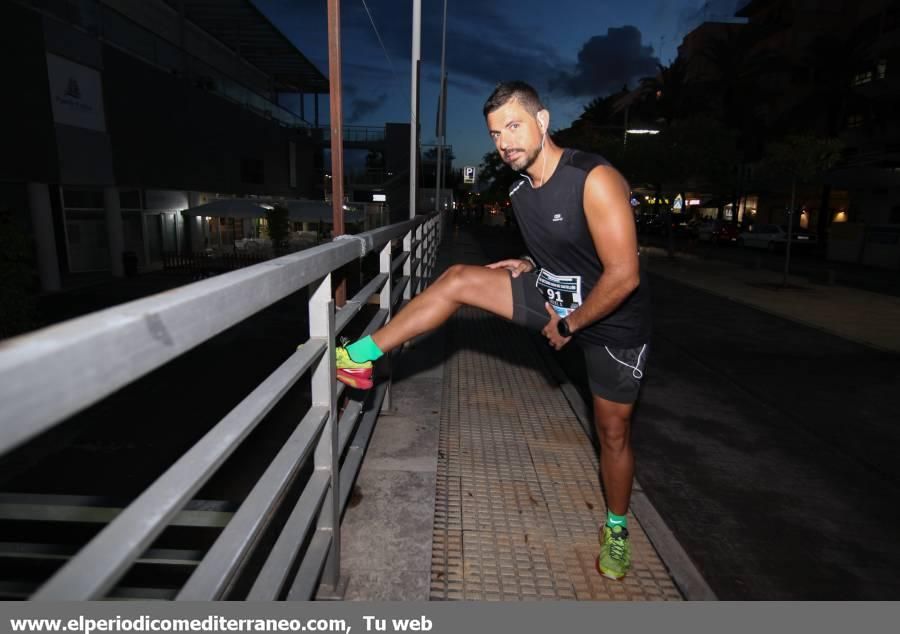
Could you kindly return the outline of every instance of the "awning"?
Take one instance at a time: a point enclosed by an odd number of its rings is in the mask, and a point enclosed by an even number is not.
[[[240,56],[274,79],[277,91],[298,92],[327,94],[329,90],[328,79],[297,48],[293,43],[248,0],[165,0],[175,11],[179,11],[179,5],[183,3],[186,18],[216,38]]]
[[[185,213],[192,216],[226,217],[233,218],[263,218],[270,209],[276,205],[287,206],[290,220],[297,222],[323,222],[330,225],[333,218],[332,205],[326,201],[294,200],[283,201],[267,199],[229,198],[222,198],[187,209]],[[350,207],[345,207],[344,214],[344,221],[350,223],[362,222],[364,218],[364,211],[358,208]]]

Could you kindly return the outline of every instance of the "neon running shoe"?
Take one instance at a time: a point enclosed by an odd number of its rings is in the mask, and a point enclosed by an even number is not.
[[[352,388],[359,389],[371,389],[373,386],[373,365],[371,361],[359,363],[352,360],[344,346],[338,346],[336,349],[336,361],[337,379]]]
[[[616,580],[623,578],[631,568],[631,548],[627,529],[621,526],[611,527],[605,525],[602,533],[600,554],[597,559],[597,568],[599,573],[608,578]]]

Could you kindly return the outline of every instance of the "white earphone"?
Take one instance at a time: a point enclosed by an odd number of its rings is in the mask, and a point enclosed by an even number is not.
[[[542,119],[538,114],[537,119],[540,126],[542,132],[541,145],[541,152],[543,155],[542,167],[541,176],[541,187],[544,183],[544,178],[546,167],[547,155],[543,151],[546,137],[547,133],[547,123],[546,116]]]

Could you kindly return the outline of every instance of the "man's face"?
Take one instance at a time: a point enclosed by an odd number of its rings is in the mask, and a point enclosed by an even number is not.
[[[513,169],[517,171],[525,170],[533,164],[541,149],[542,132],[535,117],[531,114],[515,99],[511,99],[504,105],[487,115],[487,125],[489,133],[502,160]]]

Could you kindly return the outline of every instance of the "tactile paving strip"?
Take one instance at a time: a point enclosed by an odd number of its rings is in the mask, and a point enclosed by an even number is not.
[[[447,357],[443,390],[430,593],[431,600],[681,600],[680,594],[637,521],[628,515],[633,555],[633,570],[621,581],[608,580],[595,571],[595,559],[599,550],[598,531],[606,511],[598,477],[598,467],[595,452],[560,389],[550,376],[525,331],[476,309],[464,308],[448,325]]]

